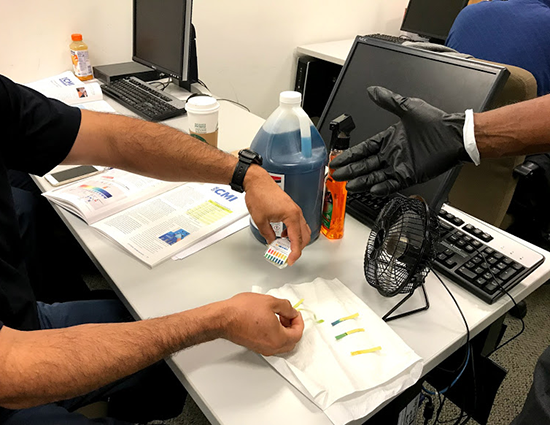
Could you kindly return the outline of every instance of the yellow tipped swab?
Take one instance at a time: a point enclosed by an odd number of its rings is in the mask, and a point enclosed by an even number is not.
[[[294,309],[298,309],[296,308],[298,307],[304,302],[304,298],[300,299],[293,307]]]

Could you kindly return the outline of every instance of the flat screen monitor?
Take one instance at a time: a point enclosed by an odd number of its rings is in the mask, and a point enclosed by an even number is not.
[[[326,144],[331,141],[330,121],[344,113],[351,115],[356,125],[355,129],[351,134],[351,145],[353,146],[386,129],[399,120],[395,115],[377,106],[367,95],[367,87],[376,85],[385,87],[404,96],[420,98],[447,112],[464,112],[467,108],[479,112],[484,110],[505,82],[510,73],[504,67],[427,51],[394,43],[367,37],[357,37],[348,56],[323,112],[317,126]],[[406,195],[417,194],[423,197],[434,211],[438,211],[445,200],[459,170],[454,169],[425,184],[414,186],[402,192]]]
[[[192,10],[192,0],[133,0],[133,60],[158,71],[183,83],[197,81],[196,68],[195,35],[191,20]]]
[[[417,34],[421,36],[428,37],[436,40],[443,41],[446,39],[454,21],[459,13],[467,4],[469,0],[410,0],[401,28],[401,30]]]

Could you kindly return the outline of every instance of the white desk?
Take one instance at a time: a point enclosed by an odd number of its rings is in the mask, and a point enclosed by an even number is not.
[[[344,64],[346,59],[355,39],[346,39],[348,40],[343,40],[299,46],[297,48],[297,53],[303,55],[307,55],[340,65]]]
[[[181,261],[168,261],[151,270],[94,231],[78,218],[56,207],[62,218],[136,318],[150,318],[188,309],[230,297],[234,294],[250,290],[252,285],[260,285],[264,291],[286,284],[311,281],[318,276],[328,279],[338,278],[381,316],[395,304],[396,298],[383,298],[365,282],[363,275],[363,256],[370,229],[347,216],[344,237],[341,241],[330,241],[321,236],[316,242],[304,250],[302,258],[292,267],[279,270],[263,259],[265,247],[256,241],[249,230],[245,229],[218,243]],[[258,355],[224,340],[219,340],[188,349],[172,357],[169,363],[189,392],[211,422],[215,424],[242,425],[296,424],[327,425],[331,423],[319,409],[278,374]],[[465,341],[465,328],[452,300],[434,276],[429,274],[426,285],[431,305],[430,310],[389,323],[392,327],[424,360],[424,373],[428,372],[457,349]],[[229,150],[248,145],[263,121],[232,104],[221,102],[219,147]],[[493,305],[488,305],[454,284],[448,283],[467,318],[473,337],[506,312],[513,305],[505,296]],[[550,260],[546,262],[510,292],[519,302],[550,278]],[[170,126],[186,128],[184,117],[167,121]],[[421,298],[416,293],[406,307],[413,307]],[[111,102],[114,107],[122,111],[119,105]],[[546,256],[550,254],[535,248]]]

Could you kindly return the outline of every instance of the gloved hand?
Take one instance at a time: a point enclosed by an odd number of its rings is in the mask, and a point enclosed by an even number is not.
[[[354,147],[347,150],[331,161],[330,168],[334,169],[332,176],[337,181],[348,181],[346,187],[349,192],[369,191],[376,195],[385,195],[431,179],[463,162],[473,162],[464,147],[463,130],[465,119],[465,113],[448,114],[418,98],[407,98],[382,87],[375,86],[367,89],[369,97],[378,105],[399,117],[400,121],[396,124]]]

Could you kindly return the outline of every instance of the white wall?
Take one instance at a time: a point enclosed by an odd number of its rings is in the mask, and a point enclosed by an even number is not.
[[[296,58],[294,49],[299,45],[352,38],[356,35],[377,32],[398,34],[403,12],[408,0],[281,0],[277,1],[231,0],[195,0],[193,20],[197,31],[197,45],[199,60],[199,76],[216,95],[229,98],[245,104],[255,113],[265,118],[277,107],[279,91],[293,89]],[[92,65],[129,61],[131,57],[131,0],[52,1],[44,0],[0,0],[0,73],[20,82],[28,82],[64,71],[71,67],[68,49],[71,33],[80,32],[89,46]]]

